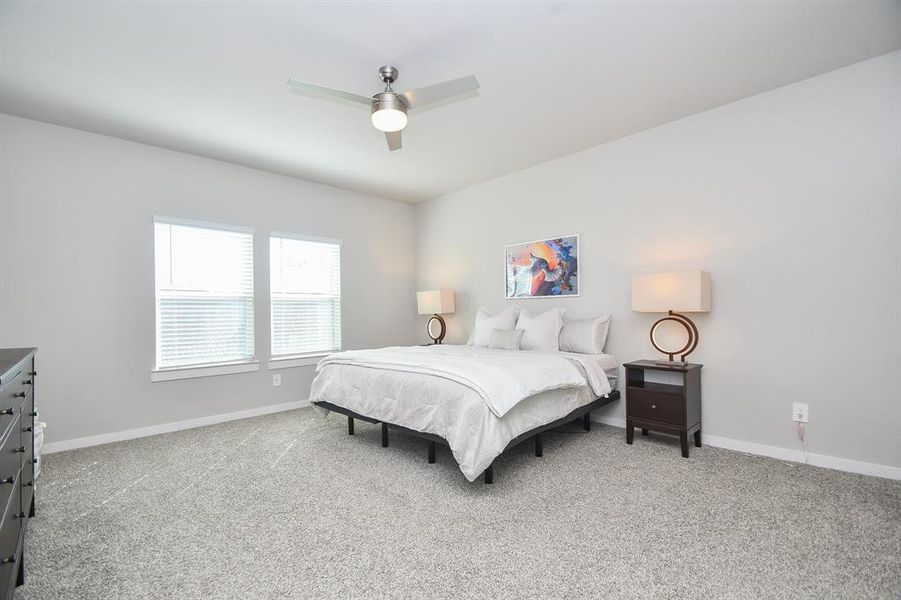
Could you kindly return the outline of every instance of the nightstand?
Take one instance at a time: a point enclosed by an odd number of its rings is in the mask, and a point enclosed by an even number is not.
[[[626,370],[626,421],[627,443],[633,444],[634,427],[640,427],[644,436],[650,429],[679,435],[683,458],[689,458],[688,434],[694,433],[694,445],[701,448],[701,364],[672,362],[668,363],[642,360],[623,364]],[[666,381],[658,383],[652,379]]]

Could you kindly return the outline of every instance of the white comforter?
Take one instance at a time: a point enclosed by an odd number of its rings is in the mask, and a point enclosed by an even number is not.
[[[562,360],[575,368],[581,378],[578,385],[542,391],[521,399],[500,418],[496,415],[479,392],[465,382],[458,381],[458,374],[431,374],[402,362],[399,368],[392,368],[387,360],[379,360],[377,366],[367,367],[350,360],[341,360],[341,353],[323,360],[317,368],[318,373],[312,385],[311,402],[326,401],[369,417],[423,432],[436,434],[447,440],[456,460],[467,479],[472,481],[520,434],[563,417],[575,409],[612,391],[603,370],[615,368],[615,360],[608,355],[591,356],[562,353],[512,352],[450,345],[417,348],[417,354],[430,353],[483,362],[490,355],[500,353],[530,362],[535,357],[543,357],[547,364],[558,364]]]
[[[476,392],[495,415],[501,417],[525,398],[545,391],[582,386],[588,383],[599,396],[609,393],[610,387],[603,372],[596,363],[574,359],[571,354],[540,352],[516,352],[468,346],[438,346],[390,347],[378,349],[338,352],[325,358],[317,365],[317,372],[329,365],[338,364],[423,374],[446,378],[466,386]]]

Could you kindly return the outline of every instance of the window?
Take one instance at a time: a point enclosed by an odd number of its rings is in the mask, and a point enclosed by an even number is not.
[[[341,349],[340,247],[340,241],[317,238],[307,238],[285,234],[273,234],[270,240],[270,275],[272,344],[271,351],[273,357],[330,353]]]
[[[253,231],[250,229],[156,217],[155,222],[156,339],[156,370],[246,361],[254,360],[253,287]]]

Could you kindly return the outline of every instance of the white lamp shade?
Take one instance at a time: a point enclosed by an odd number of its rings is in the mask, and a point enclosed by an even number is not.
[[[640,312],[666,312],[670,310],[678,312],[709,312],[711,308],[711,281],[709,273],[701,270],[685,271],[632,276],[632,310]]]
[[[453,313],[455,309],[454,300],[454,292],[450,290],[433,290],[431,291],[423,291],[417,292],[417,298],[418,314],[444,314]]]

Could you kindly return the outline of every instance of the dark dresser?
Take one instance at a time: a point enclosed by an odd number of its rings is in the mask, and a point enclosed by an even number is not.
[[[25,532],[28,519],[34,515],[34,457],[33,432],[35,412],[34,406],[35,370],[35,348],[18,348],[14,349],[0,349],[0,438],[0,506],[3,515],[0,521],[0,599],[12,598],[15,587],[24,583],[24,548]]]

